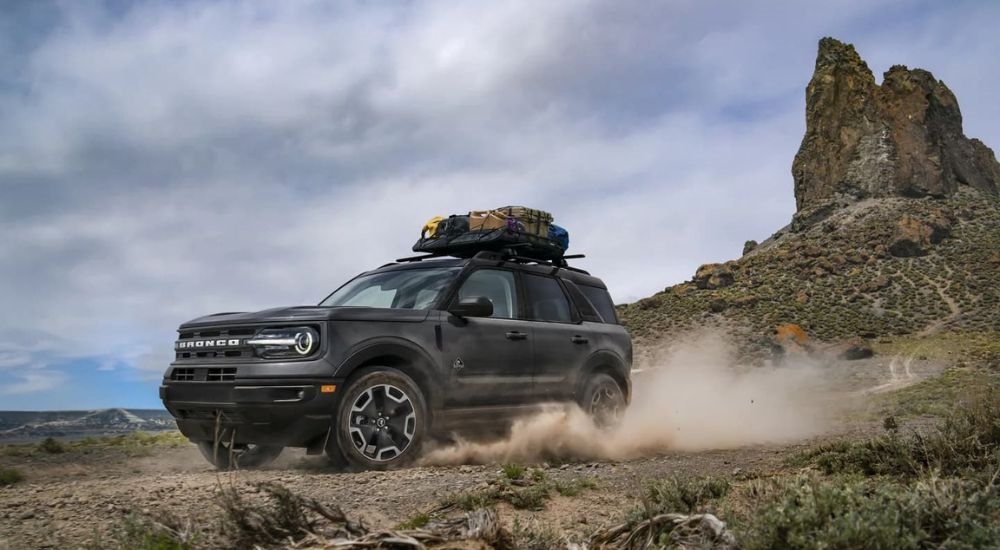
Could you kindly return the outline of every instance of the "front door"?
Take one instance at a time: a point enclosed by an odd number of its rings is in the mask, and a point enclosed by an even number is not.
[[[485,268],[474,271],[462,282],[454,301],[482,296],[493,303],[493,315],[488,318],[459,318],[448,314],[442,324],[442,359],[445,365],[450,366],[451,376],[446,402],[449,406],[516,405],[530,399],[532,388],[532,356],[533,336],[527,322],[518,320],[519,298],[516,275],[512,270]]]

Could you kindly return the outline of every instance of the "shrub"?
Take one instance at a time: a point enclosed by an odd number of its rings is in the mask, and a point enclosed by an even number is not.
[[[545,502],[551,498],[554,491],[564,496],[576,496],[586,489],[596,488],[596,483],[593,479],[579,478],[567,481],[551,481],[542,469],[531,469],[529,475],[522,474],[517,478],[511,479],[505,469],[505,475],[484,488],[449,495],[440,502],[442,507],[457,507],[467,511],[471,511],[488,507],[498,502],[506,502],[517,509],[540,510],[545,507]]]
[[[812,459],[823,472],[828,474],[845,473],[915,477],[933,472],[948,476],[977,475],[992,475],[1000,466],[1000,389],[991,386],[964,400],[946,416],[940,428],[928,435],[914,433],[904,438],[894,428],[885,435],[860,442],[839,442],[822,446],[806,455],[806,459]]]
[[[41,442],[38,446],[40,451],[51,454],[58,454],[66,451],[65,445],[61,442],[50,437],[48,437]]]
[[[673,477],[653,482],[648,486],[644,498],[645,508],[633,512],[639,517],[668,513],[692,513],[710,501],[724,497],[730,491],[730,484],[726,479],[706,477],[688,478]]]
[[[470,511],[491,506],[500,499],[500,491],[495,487],[491,487],[483,490],[476,490],[459,493],[453,493],[444,498],[441,502],[441,507],[449,507],[454,506],[466,511]]]
[[[430,515],[422,512],[397,525],[396,529],[403,530],[421,529],[427,526],[430,521]]]
[[[108,549],[123,550],[193,550],[196,546],[197,539],[190,523],[184,523],[171,516],[165,516],[162,523],[135,515],[128,515],[123,522],[111,535],[110,539],[99,538],[85,547],[89,550],[104,550]]]
[[[515,548],[530,550],[547,550],[566,546],[551,527],[537,528],[533,528],[525,525],[515,518],[513,522],[512,531],[512,537]]]
[[[316,531],[318,525],[324,520],[336,523],[347,524],[347,518],[339,508],[329,509],[316,501],[296,495],[284,486],[274,483],[260,483],[255,486],[264,496],[264,502],[252,502],[245,498],[233,487],[223,488],[219,495],[219,503],[224,510],[223,531],[234,548],[251,548],[255,546],[277,545],[290,540],[299,540]]]
[[[908,485],[889,483],[875,484],[867,480],[834,482],[798,478],[777,482],[777,494],[759,507],[738,537],[743,548],[858,548],[881,549],[940,547],[987,547],[1000,540],[1000,489],[992,485],[954,479],[948,480],[933,479]]]
[[[517,480],[522,478],[526,472],[526,467],[516,464],[505,464],[502,468],[505,477],[510,480]]]
[[[576,478],[568,481],[555,481],[553,484],[556,491],[561,495],[571,497],[576,496],[587,489],[597,489],[597,482],[591,478]]]
[[[12,485],[21,481],[24,479],[23,473],[15,468],[4,467],[0,467],[0,486],[7,486]]]

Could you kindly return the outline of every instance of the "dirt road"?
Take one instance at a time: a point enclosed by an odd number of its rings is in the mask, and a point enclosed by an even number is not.
[[[346,473],[333,470],[322,457],[306,457],[301,451],[287,450],[275,464],[264,470],[221,474],[210,468],[193,445],[156,448],[151,455],[135,457],[113,447],[59,454],[34,453],[23,457],[0,454],[0,465],[20,469],[27,479],[0,489],[0,550],[28,548],[77,548],[121,524],[126,515],[170,512],[199,521],[215,521],[220,511],[215,499],[219,488],[231,484],[244,488],[257,481],[272,481],[327,504],[340,505],[350,516],[371,526],[392,527],[419,514],[435,512],[447,496],[487,487],[501,476],[499,465],[420,466],[391,472]],[[821,435],[783,444],[744,445],[731,449],[690,452],[659,452],[641,459],[537,465],[552,481],[592,480],[595,486],[571,497],[555,494],[540,511],[515,510],[503,503],[499,506],[504,521],[531,529],[545,529],[580,541],[600,527],[619,521],[626,510],[637,504],[644,489],[651,481],[673,475],[683,476],[702,475],[734,477],[751,474],[766,476],[794,470],[787,458],[820,442],[835,437],[858,437],[879,429],[877,420],[857,417],[851,424],[843,421]],[[837,394],[870,400],[869,388],[884,391],[891,382],[893,390],[936,374],[944,365],[918,360],[903,370],[888,357],[842,365],[837,373]],[[713,422],[725,422],[726,418],[716,417]]]
[[[101,534],[131,513],[155,514],[166,511],[208,521],[219,514],[215,496],[220,486],[234,483],[241,486],[255,481],[273,481],[325,503],[341,505],[351,516],[372,525],[389,527],[436,508],[447,495],[485,487],[500,475],[498,465],[480,466],[419,467],[392,472],[339,473],[329,468],[321,458],[290,452],[271,468],[262,471],[221,474],[208,468],[197,450],[193,447],[163,449],[156,457],[130,458],[111,450],[76,456],[68,454],[33,459],[27,464],[9,460],[26,472],[27,481],[0,489],[0,548],[74,548]],[[670,475],[729,475],[738,470],[766,473],[783,468],[788,454],[809,444],[684,453],[618,463],[577,463],[543,466],[552,480],[594,479],[598,488],[570,497],[555,496],[542,511],[503,510],[504,518],[532,528],[546,527],[583,538],[598,526],[616,521],[627,508],[634,505],[647,482]]]

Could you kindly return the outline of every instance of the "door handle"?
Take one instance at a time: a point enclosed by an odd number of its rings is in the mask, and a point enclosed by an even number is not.
[[[579,335],[575,335],[571,337],[571,341],[576,344],[584,344],[589,343],[589,339]]]
[[[506,333],[506,338],[510,340],[526,340],[528,336],[526,333],[515,331],[511,331]]]

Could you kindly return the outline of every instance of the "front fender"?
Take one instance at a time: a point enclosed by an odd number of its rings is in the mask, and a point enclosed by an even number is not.
[[[427,393],[427,402],[434,409],[439,408],[442,400],[442,380],[440,370],[430,355],[418,344],[405,338],[393,336],[386,336],[368,339],[353,346],[336,369],[336,377],[341,378],[348,378],[359,369],[367,365],[376,365],[396,368],[404,372],[416,381]]]

